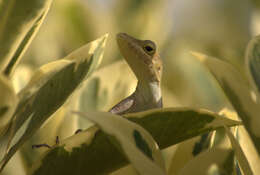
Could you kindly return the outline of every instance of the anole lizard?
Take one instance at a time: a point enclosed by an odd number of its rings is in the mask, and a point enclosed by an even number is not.
[[[162,108],[162,100],[160,84],[162,71],[162,63],[160,58],[157,52],[155,43],[149,40],[139,40],[132,37],[124,33],[118,33],[117,36],[117,40],[118,46],[122,55],[129,65],[133,71],[138,80],[137,86],[135,92],[128,97],[124,99],[108,111],[115,114],[123,114],[142,111],[155,108]],[[33,148],[46,147],[51,148],[51,146],[44,144],[37,144],[32,146]],[[56,144],[59,144],[59,139],[60,138],[56,137]],[[81,131],[81,128],[75,132],[77,133]]]
[[[155,43],[149,40],[139,40],[124,33],[118,33],[117,36],[117,40],[118,46],[122,55],[134,73],[138,80],[137,86],[135,92],[128,97],[123,100],[113,107],[109,112],[117,114],[122,114],[142,111],[154,108],[162,108],[162,99],[160,85],[162,70],[162,63],[157,51]]]

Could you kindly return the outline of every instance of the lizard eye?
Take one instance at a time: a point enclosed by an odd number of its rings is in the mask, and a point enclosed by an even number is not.
[[[155,53],[156,47],[155,49],[155,45],[152,41],[146,40],[148,41],[144,41],[146,42],[143,47],[144,51],[148,54],[151,55]]]

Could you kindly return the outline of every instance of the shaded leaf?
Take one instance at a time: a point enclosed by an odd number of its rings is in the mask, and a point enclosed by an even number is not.
[[[251,169],[253,172],[253,174],[258,174],[259,171],[260,173],[260,165],[259,167],[260,162],[260,158],[258,154],[256,148],[255,150],[255,146],[246,129],[244,126],[240,126],[238,130],[237,137],[238,135],[238,140],[241,148],[246,157]]]
[[[32,174],[48,174],[52,173],[54,174],[71,173],[78,175],[82,172],[87,172],[90,174],[106,174],[122,167],[128,163],[126,159],[109,140],[104,133],[97,129],[97,127],[93,126],[86,130],[63,141],[52,149],[34,166]],[[162,150],[167,147],[181,142],[192,137],[200,135],[206,132],[212,131],[224,125],[232,126],[242,124],[239,122],[221,117],[214,113],[203,110],[195,110],[187,108],[167,108],[161,109],[150,110],[143,112],[129,114],[125,115],[126,118],[140,125],[151,134]],[[55,164],[55,170],[50,173],[48,169]]]
[[[223,174],[228,175],[232,174],[233,170],[233,165],[232,167],[233,161],[234,163],[233,156],[234,152],[230,149],[225,149],[215,148],[201,153],[193,159],[188,163],[186,165],[181,171],[179,175],[210,175],[215,170],[220,173],[217,174]]]
[[[190,139],[186,140],[176,145],[175,151],[174,152],[171,158],[167,174],[170,175],[177,175],[180,171],[187,163],[188,162],[196,156],[193,154],[193,150],[194,150],[196,144],[199,143],[201,137],[200,136]]]
[[[32,136],[51,115],[62,105],[63,105],[73,92],[90,73],[92,73],[99,64],[103,55],[105,43],[108,35],[104,35],[104,36],[78,49],[63,59],[42,66],[34,75],[26,87],[19,92],[20,101],[17,109],[12,121],[12,126],[10,130],[9,144],[12,143],[12,146],[1,162],[1,171],[4,166],[21,145]]]
[[[247,159],[238,142],[231,132],[228,128],[224,126],[225,128],[225,130],[230,140],[232,147],[233,148],[237,159],[241,168],[244,173],[244,174],[249,175],[253,175],[253,173],[251,169]]]
[[[129,166],[124,166],[126,167],[120,168],[121,169],[115,171],[109,174],[112,175],[120,175],[124,174],[131,175],[138,175],[138,174],[135,169],[132,165],[127,165]]]
[[[130,68],[125,61],[119,61],[117,62],[102,68],[93,73],[89,79],[85,82],[86,84],[84,89],[82,89],[82,94],[80,98],[81,102],[80,111],[86,112],[91,111],[107,111],[119,101],[127,97],[134,91],[136,87],[137,81],[135,77]]]
[[[205,110],[201,109],[181,108],[164,108],[162,109],[150,110],[142,112],[131,114],[124,115],[130,120],[135,122],[139,124],[148,131],[151,132],[150,133],[159,145],[160,148],[165,148],[174,144],[179,143],[187,139],[195,136],[200,135],[206,132],[212,131],[226,124],[229,126],[233,126],[241,124],[241,122],[232,120],[219,116],[215,113]]]
[[[258,97],[258,95],[254,93],[251,89],[247,80],[246,80],[244,75],[240,73],[229,64],[219,60],[215,58],[212,58],[202,54],[193,52],[193,55],[197,58],[204,64],[205,64],[214,77],[218,81],[224,92],[237,112],[239,116],[243,121],[243,123],[249,133],[251,138],[254,143],[259,155],[260,155],[260,130],[259,126],[260,124],[260,120],[259,116],[260,110],[259,106],[260,106],[258,99],[254,99],[254,97]]]
[[[23,41],[28,33],[39,18],[45,12],[47,13],[49,7],[52,1],[53,0],[26,0],[22,1],[18,0],[3,0],[0,11],[0,22],[1,20],[0,29],[0,51],[1,49],[0,56],[0,70],[2,71],[7,65],[11,60],[19,46]]]
[[[254,88],[260,93],[260,36],[256,36],[258,37],[255,37],[249,42],[246,53],[246,68],[248,72],[249,76],[249,78]]]
[[[121,116],[110,113],[100,112],[89,112],[85,114],[77,112],[75,113],[86,118],[97,124],[106,135],[111,139],[112,143],[124,153],[128,159],[140,174],[145,175],[145,174],[150,175],[155,174],[153,175],[165,174],[165,167],[161,152],[158,146],[151,136],[148,132],[138,125],[123,118]]]

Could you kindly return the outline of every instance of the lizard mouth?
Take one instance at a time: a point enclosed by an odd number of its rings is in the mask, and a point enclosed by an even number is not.
[[[125,49],[134,51],[131,53],[135,53],[143,58],[142,60],[144,63],[144,64],[148,65],[152,64],[151,60],[152,60],[149,55],[144,52],[146,51],[143,51],[142,42],[144,41],[136,39],[133,37],[125,33],[120,33],[118,34],[117,35],[117,40],[119,48],[122,47],[127,47]]]
[[[140,72],[135,75],[143,76],[145,76],[140,74],[143,74],[145,71],[146,73],[144,74],[148,74],[152,77],[157,77],[155,78],[156,80],[154,81],[159,81],[160,77],[159,77],[154,69],[153,56],[147,54],[143,49],[143,40],[139,40],[125,33],[121,33],[117,34],[117,40],[118,46],[120,50],[122,55],[128,63],[130,67],[134,70],[138,67],[140,66],[140,71],[141,69],[143,73],[140,73]]]

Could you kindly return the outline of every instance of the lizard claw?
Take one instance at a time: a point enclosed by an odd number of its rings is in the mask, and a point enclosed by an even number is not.
[[[75,134],[77,134],[83,131],[81,130],[83,129],[77,129],[75,132]]]

